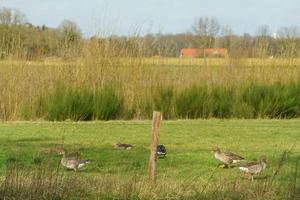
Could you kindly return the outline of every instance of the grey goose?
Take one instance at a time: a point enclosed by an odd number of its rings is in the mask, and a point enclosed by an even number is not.
[[[75,171],[75,172],[82,168],[87,164],[90,163],[90,160],[86,160],[82,159],[79,153],[78,152],[67,154],[65,150],[63,149],[58,153],[63,156],[61,160],[61,164],[68,169],[71,169]]]
[[[253,180],[253,175],[257,174],[264,170],[266,167],[267,160],[265,156],[262,156],[260,161],[256,162],[251,162],[244,165],[239,166],[239,169],[245,172],[250,175],[252,180]]]
[[[242,156],[235,154],[231,152],[225,152],[221,151],[219,147],[215,147],[213,150],[214,154],[214,157],[218,160],[222,162],[222,163],[226,165],[225,166],[230,168],[231,166],[231,164],[235,164],[244,160],[245,160]]]

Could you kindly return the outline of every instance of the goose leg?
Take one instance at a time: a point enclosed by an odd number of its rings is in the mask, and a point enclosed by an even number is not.
[[[220,168],[227,168],[227,164],[221,163],[219,163],[218,166]]]

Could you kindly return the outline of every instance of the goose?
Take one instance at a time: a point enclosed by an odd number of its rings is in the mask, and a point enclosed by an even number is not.
[[[166,156],[167,152],[167,151],[164,145],[160,144],[161,145],[157,145],[157,156],[160,158],[164,158]]]
[[[226,166],[230,168],[231,164],[235,164],[244,160],[245,160],[244,158],[236,154],[229,152],[222,152],[219,147],[215,147],[213,150],[214,154],[214,157],[218,160],[222,162]]]
[[[60,146],[55,146],[57,147],[52,147],[43,149],[38,153],[45,154],[61,154],[62,151],[64,151],[64,148]]]
[[[67,154],[66,153],[64,149],[62,149],[59,153],[60,155],[64,155],[63,156],[61,160],[61,164],[68,169],[71,169],[75,171],[75,172],[82,168],[83,167],[87,164],[90,163],[90,160],[85,160],[81,159],[80,154],[78,152]]]
[[[133,148],[134,146],[134,145],[122,143],[117,143],[115,146],[116,149],[129,150]]]
[[[245,172],[251,176],[252,181],[254,180],[253,175],[256,174],[257,174],[264,170],[266,167],[267,160],[265,156],[262,156],[260,161],[256,162],[251,162],[244,165],[239,166],[239,169]]]

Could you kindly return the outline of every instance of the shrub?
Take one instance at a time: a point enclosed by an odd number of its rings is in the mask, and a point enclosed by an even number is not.
[[[176,100],[176,113],[178,117],[183,118],[193,118],[191,119],[198,118],[207,118],[209,115],[208,103],[209,101],[209,93],[207,88],[203,87],[193,87],[190,89],[182,91],[177,97]]]
[[[242,98],[239,100],[243,101],[241,103],[245,104],[250,107],[250,109],[252,112],[251,116],[255,118],[261,117],[276,118],[290,118],[299,116],[300,104],[300,89],[298,85],[294,83],[284,85],[280,83],[276,83],[270,86],[251,83],[251,84],[243,89],[241,93]]]
[[[49,98],[49,104],[48,119],[51,120],[61,121],[63,120],[70,119],[75,121],[82,120],[91,120],[93,116],[93,95],[89,91],[85,90],[78,90],[67,88],[63,86],[59,85],[55,90],[53,95]]]
[[[122,98],[119,97],[112,88],[106,88],[97,90],[95,93],[87,89],[72,89],[64,87],[59,85],[55,90],[53,95],[49,99],[48,106],[49,110],[47,115],[49,120],[61,121],[63,120],[70,119],[75,121],[84,120],[90,120],[94,119],[105,120],[116,119],[118,115],[122,109]]]
[[[155,94],[154,95],[154,100],[153,98],[154,105],[154,109],[162,112],[164,117],[164,118],[168,119],[172,118],[173,114],[173,110],[174,106],[173,104],[174,96],[174,91],[172,87],[165,86],[159,85],[161,86],[158,86]]]
[[[210,114],[210,116],[217,118],[227,118],[231,117],[233,104],[234,96],[234,90],[233,88],[219,87],[213,87],[210,92],[209,97],[208,103]]]
[[[123,103],[123,102],[122,98],[117,95],[115,91],[111,88],[106,88],[98,90],[97,90],[94,95],[93,104],[93,115],[94,119],[105,120],[107,120],[116,119],[122,111]]]
[[[290,83],[286,84],[278,83],[267,85],[259,83],[252,83],[238,86],[211,86],[210,88],[202,86],[196,86],[175,93],[175,89],[172,87],[159,85],[153,95],[148,97],[137,94],[131,106],[125,108],[123,98],[113,87],[107,87],[93,91],[88,89],[68,88],[61,84],[57,85],[52,94],[38,98],[35,106],[25,106],[22,115],[24,119],[40,118],[46,116],[46,119],[54,121],[62,121],[68,119],[76,121],[83,120],[95,120],[132,119],[135,117],[139,119],[151,119],[153,109],[161,111],[165,119],[184,118],[194,119],[199,118],[208,118],[212,117],[217,118],[294,118],[300,116],[300,86],[296,83]]]

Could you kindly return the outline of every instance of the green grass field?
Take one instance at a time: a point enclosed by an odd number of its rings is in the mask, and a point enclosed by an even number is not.
[[[264,198],[276,196],[280,199],[281,195],[293,195],[294,188],[291,184],[298,183],[300,185],[299,173],[295,175],[296,164],[300,154],[300,119],[293,120],[198,120],[176,121],[162,121],[159,142],[167,147],[168,153],[167,158],[158,160],[158,184],[169,183],[175,187],[175,185],[192,183],[202,187],[205,186],[207,191],[233,190],[236,184],[240,188],[245,186],[256,191],[260,186],[269,187],[275,191],[264,194],[258,193],[259,197]],[[44,155],[41,151],[57,147],[63,143],[67,151],[79,151],[84,158],[88,158],[94,160],[77,176],[88,177],[100,177],[104,175],[119,176],[129,176],[136,173],[139,177],[146,177],[151,133],[151,121],[110,121],[108,122],[81,122],[77,123],[67,122],[56,123],[44,122],[9,122],[0,124],[0,168],[1,180],[4,180],[6,163],[10,160],[16,161],[26,168],[32,168],[37,165],[59,164],[60,156],[55,153]],[[216,144],[223,149],[230,150],[243,156],[249,161],[257,160],[261,155],[266,155],[268,160],[267,169],[253,182],[245,178],[244,174],[236,168],[230,169],[217,168],[218,163],[213,157],[211,150]],[[119,141],[136,145],[131,151],[114,150],[113,145]],[[279,161],[285,151],[288,151],[282,162]],[[276,176],[272,176],[276,170],[280,171]],[[68,176],[74,172],[66,172]]]

